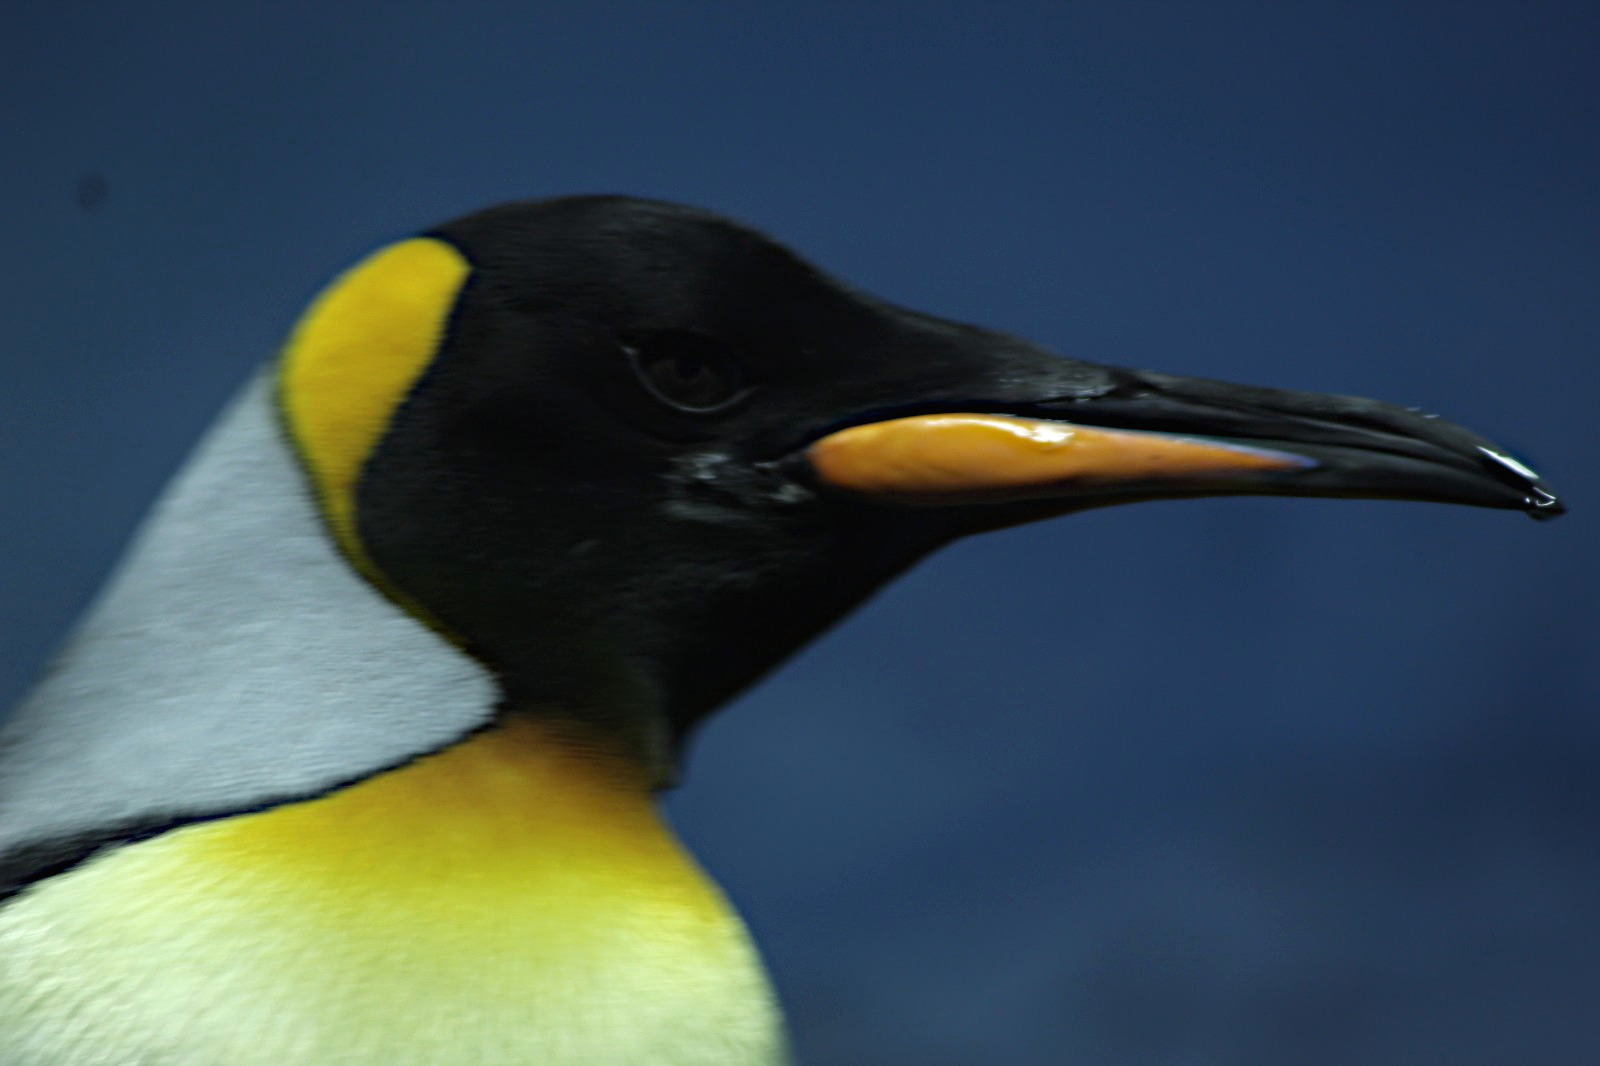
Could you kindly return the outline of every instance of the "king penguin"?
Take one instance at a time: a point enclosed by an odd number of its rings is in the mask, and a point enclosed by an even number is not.
[[[492,207],[380,249],[336,279],[308,308],[277,357],[229,405],[154,508],[115,574],[51,670],[0,732],[0,1063],[13,1066],[763,1066],[788,1061],[780,1010],[742,922],[665,825],[656,805],[696,724],[916,560],[957,537],[1095,507],[1160,498],[1244,494],[1402,498],[1559,514],[1555,494],[1507,451],[1445,420],[1369,400],[1240,386],[1064,359],[1019,338],[906,310],[839,283],[765,236],[704,210],[597,195]]]

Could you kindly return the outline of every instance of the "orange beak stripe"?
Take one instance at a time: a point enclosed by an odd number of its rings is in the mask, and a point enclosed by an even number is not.
[[[1149,482],[1236,480],[1243,473],[1304,469],[1314,461],[1287,453],[1161,433],[1107,429],[1061,422],[984,414],[953,413],[908,417],[850,427],[818,440],[806,453],[819,479],[830,487],[895,502],[941,504],[988,500],[1045,498],[1074,489]]]

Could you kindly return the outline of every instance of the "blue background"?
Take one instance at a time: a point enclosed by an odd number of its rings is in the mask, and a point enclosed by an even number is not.
[[[270,4],[10,4],[0,40],[0,277],[0,697],[19,695],[111,564],[132,524],[220,404],[330,274],[371,246],[492,201],[584,191],[620,191],[692,202],[746,218],[854,283],[920,309],[1004,328],[1092,360],[1425,405],[1523,450],[1571,501],[1575,514],[1546,527],[1507,513],[1392,503],[1250,500],[1163,503],[1090,514],[961,544],[931,560],[723,715],[703,736],[673,811],[685,834],[741,905],[768,951],[806,1060],[815,1064],[1571,1064],[1594,1061],[1600,1038],[1600,747],[1595,539],[1600,270],[1600,7],[1584,3],[1444,3]]]

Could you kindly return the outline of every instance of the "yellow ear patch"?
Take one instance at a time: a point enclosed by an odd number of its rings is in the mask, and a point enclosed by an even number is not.
[[[436,354],[449,313],[471,268],[460,252],[442,241],[417,237],[383,248],[346,271],[320,294],[295,327],[284,350],[280,374],[280,396],[288,428],[313,481],[325,515],[341,548],[361,570],[370,572],[355,527],[355,487],[361,471],[398,408]]]

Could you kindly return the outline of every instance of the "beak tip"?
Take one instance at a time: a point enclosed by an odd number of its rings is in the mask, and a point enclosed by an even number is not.
[[[1555,495],[1539,487],[1534,487],[1524,501],[1525,511],[1533,520],[1544,521],[1560,517],[1566,513],[1566,507]]]
[[[1558,517],[1566,513],[1566,507],[1553,492],[1549,491],[1540,475],[1527,465],[1503,451],[1479,444],[1478,452],[1483,462],[1498,475],[1503,478],[1509,475],[1514,482],[1520,482],[1527,490],[1522,502],[1523,510],[1533,519],[1542,521]]]

